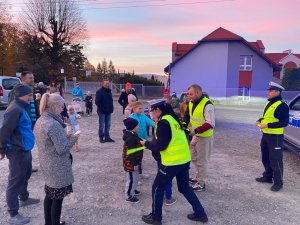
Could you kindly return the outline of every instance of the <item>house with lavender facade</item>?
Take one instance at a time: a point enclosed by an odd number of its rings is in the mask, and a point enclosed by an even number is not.
[[[263,43],[259,40],[255,42],[247,42],[244,38],[225,29],[220,27],[199,41],[195,44],[177,44],[176,42],[172,44],[172,63],[163,69],[170,75],[170,88],[171,92],[181,93],[186,90],[188,86],[194,83],[199,84],[208,95],[213,98],[223,98],[239,96],[252,96],[263,97],[270,81],[278,79],[273,76],[281,70],[281,66],[265,55],[264,51],[265,49]]]

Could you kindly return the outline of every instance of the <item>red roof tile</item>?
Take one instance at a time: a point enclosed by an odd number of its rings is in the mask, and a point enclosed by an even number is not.
[[[227,40],[240,40],[244,39],[242,37],[227,30],[221,27],[220,27],[202,39],[201,41],[212,41]]]
[[[279,62],[280,60],[288,55],[288,53],[265,53],[266,56],[274,62],[278,64],[280,64]]]

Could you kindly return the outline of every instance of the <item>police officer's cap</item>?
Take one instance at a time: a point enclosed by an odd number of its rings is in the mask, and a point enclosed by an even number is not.
[[[158,99],[149,101],[147,102],[150,104],[151,110],[152,111],[156,108],[162,105],[165,105],[166,104],[166,100],[164,99]]]
[[[284,87],[283,87],[280,85],[274,82],[270,82],[269,85],[268,89],[266,90],[276,90],[281,92],[281,91],[285,90]]]

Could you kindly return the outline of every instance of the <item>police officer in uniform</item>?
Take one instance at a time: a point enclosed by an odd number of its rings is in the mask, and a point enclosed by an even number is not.
[[[261,141],[261,150],[262,162],[265,169],[262,177],[256,178],[256,182],[267,183],[273,183],[273,186],[271,187],[271,191],[279,191],[283,186],[283,150],[282,152],[283,143],[284,127],[288,126],[289,120],[289,110],[288,105],[284,102],[282,98],[281,93],[284,89],[281,85],[270,81],[267,96],[268,96],[268,100],[264,108],[263,117],[258,120],[256,124],[261,130],[263,134]]]
[[[189,185],[189,172],[191,156],[187,139],[182,126],[174,112],[170,104],[169,104],[164,100],[153,101],[151,105],[151,110],[154,117],[158,119],[157,127],[155,136],[157,137],[151,141],[140,141],[144,145],[154,153],[160,153],[161,159],[161,165],[160,166],[152,187],[152,212],[148,215],[143,215],[142,220],[148,224],[161,224],[163,199],[164,191],[167,184],[171,182],[174,177],[176,177],[178,189],[184,196],[192,206],[194,213],[187,215],[187,218],[194,221],[207,222],[208,219],[203,207],[195,194]]]

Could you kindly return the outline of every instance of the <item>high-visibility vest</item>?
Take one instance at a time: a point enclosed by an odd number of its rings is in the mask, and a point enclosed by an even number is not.
[[[265,124],[277,122],[280,121],[276,118],[275,118],[274,114],[277,108],[282,102],[283,101],[279,100],[275,102],[268,108],[263,116],[263,119],[261,120],[261,124]],[[281,128],[267,128],[260,130],[264,133],[271,134],[282,134],[284,133],[284,129],[283,127]],[[264,109],[265,112],[265,109],[269,103],[269,101],[265,104]]]
[[[172,134],[172,138],[169,144],[165,150],[161,151],[160,150],[162,164],[166,166],[182,165],[190,161],[191,157],[188,142],[186,136],[184,132],[181,128],[179,123],[171,116],[170,115],[166,115],[161,118],[162,120],[166,120],[169,122],[171,129]]]
[[[196,129],[197,127],[202,126],[205,122],[204,113],[204,109],[207,102],[211,102],[209,98],[203,97],[203,98],[198,104],[193,113],[192,111],[194,103],[191,100],[189,103],[189,107],[190,123],[192,127],[192,130]],[[209,137],[213,135],[214,134],[214,130],[212,129],[210,129],[202,133],[196,134],[196,136],[203,137]]]
[[[136,152],[144,150],[146,148],[143,146],[135,148],[127,149],[127,153],[126,154],[127,156],[132,154]]]

